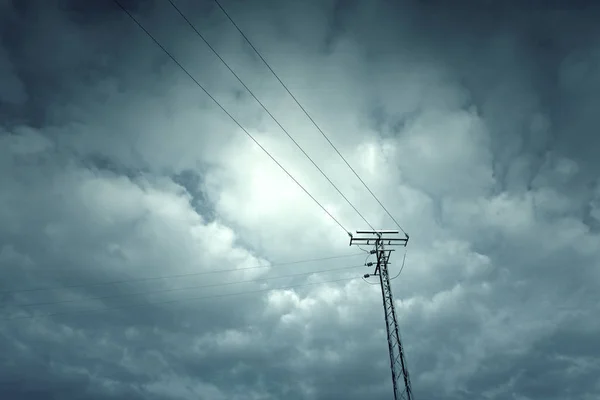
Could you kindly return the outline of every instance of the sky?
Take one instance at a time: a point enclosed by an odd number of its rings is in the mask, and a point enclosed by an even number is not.
[[[219,399],[391,399],[392,389],[380,287],[361,279],[373,257],[350,245],[347,232],[369,228],[166,0],[142,1],[122,0],[123,5],[217,101],[345,227],[342,231],[112,0],[0,1],[0,391],[2,399],[160,400]],[[600,396],[600,278],[600,137],[597,132],[600,103],[600,7],[592,2],[388,0],[220,0],[227,11],[314,120],[410,236],[408,247],[396,249],[391,261],[392,281],[396,309],[415,398],[447,400],[592,400]],[[395,224],[336,153],[212,0],[173,1],[292,137],[376,229],[396,229]]]

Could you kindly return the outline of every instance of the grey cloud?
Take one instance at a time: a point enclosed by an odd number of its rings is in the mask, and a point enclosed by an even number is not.
[[[294,273],[363,262],[363,256],[343,260],[177,280],[75,288],[57,292],[7,293],[19,289],[128,279],[308,258],[348,251],[346,238],[271,163],[127,17],[109,2],[2,2],[2,36],[4,76],[0,110],[0,282],[3,316],[21,316],[24,302],[78,301],[37,307],[37,313],[72,311],[45,318],[2,321],[1,391],[5,398],[291,399],[386,398],[391,394],[385,336],[377,287],[355,282],[254,295],[155,304],[167,301],[310,282],[320,278],[290,278],[264,283],[92,300],[82,299]],[[598,167],[593,136],[598,89],[595,6],[541,8],[532,3],[404,1],[400,2],[228,2],[224,4],[327,133],[412,235],[405,270],[393,284],[416,397],[510,399],[590,399],[598,395],[596,352],[598,288]],[[352,230],[361,222],[310,167],[165,1],[143,2],[124,2],[198,79]],[[352,199],[380,227],[389,223],[264,68],[212,2],[179,1],[180,6],[277,117]],[[133,304],[144,306],[90,312],[84,310]],[[392,268],[398,272],[402,254],[396,253]],[[342,276],[362,275],[360,268]]]
[[[17,104],[21,104],[26,101],[27,97],[23,84],[19,78],[19,77],[14,74],[14,68],[4,49],[0,47],[0,72],[3,77],[2,84],[0,91],[0,101],[7,103]]]

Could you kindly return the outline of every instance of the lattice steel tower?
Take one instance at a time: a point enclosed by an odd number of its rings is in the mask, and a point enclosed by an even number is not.
[[[380,285],[382,293],[384,312],[387,334],[394,395],[395,400],[403,399],[412,400],[413,397],[409,374],[407,367],[404,351],[401,340],[388,271],[388,264],[391,254],[394,249],[387,249],[383,246],[406,246],[408,242],[408,235],[404,238],[398,237],[399,231],[383,230],[376,231],[356,231],[356,235],[364,235],[360,237],[350,236],[350,245],[371,245],[375,247],[370,253],[376,255],[377,260],[373,274],[366,274],[365,278],[372,276],[379,276]],[[368,267],[374,265],[373,263],[367,263]]]

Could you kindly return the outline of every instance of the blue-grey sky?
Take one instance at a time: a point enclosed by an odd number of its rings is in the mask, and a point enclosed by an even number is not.
[[[367,268],[340,269],[364,264],[365,254],[348,246],[348,236],[253,143],[111,0],[0,1],[0,12],[0,399],[214,400],[227,399],[389,399],[392,395],[380,289],[359,279],[329,282],[363,275]],[[316,0],[220,1],[285,83],[411,237],[402,274],[392,282],[415,398],[449,400],[596,400],[600,395],[600,170],[598,122],[600,102],[600,7],[592,2]],[[121,1],[203,86],[349,230],[366,229],[364,223],[165,0],[143,1]],[[223,58],[373,226],[388,229],[396,227],[271,74],[212,0],[173,0]],[[391,275],[398,273],[404,253],[400,250],[392,258]],[[284,263],[332,256],[349,257],[293,264]]]

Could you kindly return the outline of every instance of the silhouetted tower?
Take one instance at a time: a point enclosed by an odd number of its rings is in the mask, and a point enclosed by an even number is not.
[[[358,245],[375,246],[371,253],[377,256],[377,263],[367,263],[368,266],[376,265],[373,274],[366,274],[365,278],[378,275],[382,293],[384,312],[386,326],[393,386],[395,400],[403,399],[412,400],[413,395],[403,347],[401,340],[388,271],[388,263],[393,249],[388,249],[384,247],[401,246],[406,246],[409,238],[407,234],[405,238],[398,237],[399,231],[383,230],[375,231],[356,231],[357,237],[351,236],[350,245]]]

